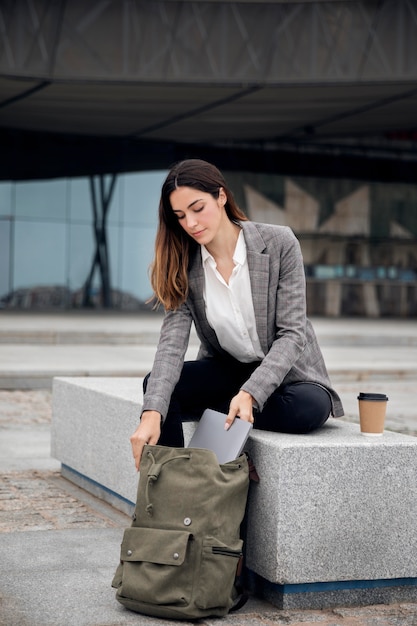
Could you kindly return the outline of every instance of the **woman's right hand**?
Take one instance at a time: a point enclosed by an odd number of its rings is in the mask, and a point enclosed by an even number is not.
[[[156,445],[159,439],[161,432],[161,413],[151,410],[149,411],[144,411],[142,414],[139,426],[130,438],[133,456],[135,460],[135,467],[139,472],[140,462],[144,446],[147,444]]]

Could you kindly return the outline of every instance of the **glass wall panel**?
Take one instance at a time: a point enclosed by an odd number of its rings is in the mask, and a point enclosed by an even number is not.
[[[49,222],[15,221],[15,239],[13,259],[13,288],[17,289],[32,286],[52,286],[57,285],[62,286],[66,285],[66,225]]]
[[[71,291],[77,291],[82,289],[90,273],[95,255],[96,250],[96,246],[91,225],[73,224],[70,227],[69,256],[68,279],[68,284]],[[110,281],[112,289],[120,289],[120,285],[121,279],[119,265],[120,265],[119,250],[120,230],[118,226],[109,226],[107,229],[107,239],[110,270]],[[101,281],[98,265],[96,263],[95,268],[92,286],[95,292],[101,287]]]
[[[122,205],[123,199],[123,182],[121,176],[117,176],[111,199],[111,202],[108,214],[108,223],[118,223],[121,221],[123,214],[123,209]],[[110,178],[109,175],[106,179],[106,190],[108,190],[110,182]]]
[[[408,286],[415,283],[417,263],[416,241],[417,233],[417,185],[371,183],[266,175],[258,176],[235,172],[232,177],[234,194],[250,217],[266,219],[260,212],[264,204],[273,223],[287,223],[299,238],[306,268],[310,315],[369,314],[375,315],[377,301],[379,315],[407,315],[416,308],[415,289]],[[0,295],[4,304],[24,308],[40,305],[62,306],[81,305],[80,293],[90,272],[95,252],[91,190],[88,178],[0,183]],[[166,171],[120,174],[115,185],[107,221],[107,232],[111,288],[115,291],[114,306],[118,308],[134,308],[136,299],[143,303],[152,294],[147,271],[153,256],[161,186],[166,176]],[[100,296],[101,278],[96,268],[92,286],[94,294],[90,304],[101,307]],[[11,291],[22,288],[26,291],[11,301],[3,298]],[[99,178],[95,177],[94,181],[101,215],[101,204]],[[361,301],[353,307],[346,299],[350,292]],[[349,280],[355,282],[362,288],[351,290]],[[105,192],[112,178],[105,176]],[[367,306],[373,289],[372,307]],[[384,237],[378,245],[374,242],[377,237]],[[403,308],[397,309],[400,295]],[[323,298],[322,286],[327,296]],[[72,291],[69,298],[66,289]]]
[[[58,221],[65,220],[67,215],[67,179],[57,179],[59,180],[38,181],[20,182],[16,184],[16,208],[15,213],[16,217],[26,217],[32,219],[54,219]]]
[[[148,276],[148,269],[153,257],[155,232],[155,229],[147,228],[135,228],[131,227],[123,230],[122,263],[122,278],[121,289],[133,295],[142,301],[146,301],[150,296],[152,292]]]
[[[89,180],[86,178],[77,178],[69,180],[69,217],[71,222],[78,222],[91,224],[93,212],[92,211],[91,204]]]
[[[77,178],[68,180],[69,188],[69,202],[70,220],[73,222],[77,221],[83,223],[92,223],[93,217],[93,211],[90,182],[89,178]],[[108,223],[113,222],[119,222],[121,218],[121,177],[118,177],[114,187],[108,214]],[[100,202],[101,202],[99,178],[95,176],[94,183],[99,207],[101,208]],[[111,180],[111,176],[105,176],[105,192],[107,193]]]
[[[68,285],[72,292],[79,289],[84,285],[89,273],[95,248],[93,237],[93,233],[91,225],[83,224],[71,224],[69,227],[69,251],[68,274]]]
[[[153,227],[157,223],[158,209],[162,183],[163,183],[167,175],[167,171],[160,171],[137,174],[131,174],[123,175],[123,221],[126,223]]]
[[[8,294],[10,290],[10,220],[0,218],[0,298]]]
[[[12,198],[12,182],[5,182],[7,183],[0,182],[0,215],[13,215]]]
[[[110,280],[112,289],[116,289],[119,288],[120,277],[119,266],[119,231],[119,227],[109,224],[107,230],[107,242],[109,261]]]

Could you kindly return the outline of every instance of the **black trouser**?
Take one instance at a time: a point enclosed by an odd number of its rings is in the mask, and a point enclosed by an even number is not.
[[[204,359],[185,362],[180,378],[174,390],[158,444],[182,448],[184,444],[182,421],[198,420],[206,408],[211,408],[228,414],[230,401],[238,392],[243,383],[248,379],[258,363],[241,363],[233,359],[224,360],[214,359]],[[315,384],[306,382],[298,382],[277,388],[265,404],[263,410],[254,412],[254,427],[258,429],[297,434],[307,433],[321,427],[329,417],[331,409],[330,395],[325,389]],[[143,383],[144,393],[147,386],[148,374]]]

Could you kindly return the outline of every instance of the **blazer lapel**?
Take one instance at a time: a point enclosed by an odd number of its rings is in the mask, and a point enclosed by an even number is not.
[[[202,336],[214,347],[216,351],[221,351],[222,349],[218,341],[216,333],[208,323],[205,311],[205,305],[203,292],[204,288],[204,273],[201,256],[200,249],[198,249],[193,258],[190,264],[189,273],[189,285],[190,297],[188,301],[190,307],[194,307],[194,311],[196,330],[202,333]]]
[[[258,335],[263,350],[265,354],[268,352],[268,320],[267,316],[268,306],[269,265],[269,255],[263,253],[266,247],[264,241],[255,225],[251,222],[241,222],[244,234],[247,250],[247,259],[251,282],[252,296]]]

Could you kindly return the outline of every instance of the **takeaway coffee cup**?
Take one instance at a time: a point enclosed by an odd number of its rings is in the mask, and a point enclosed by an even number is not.
[[[371,437],[376,436],[380,436],[383,434],[388,397],[384,394],[376,393],[359,393],[358,399],[359,407],[360,430],[362,435]]]

